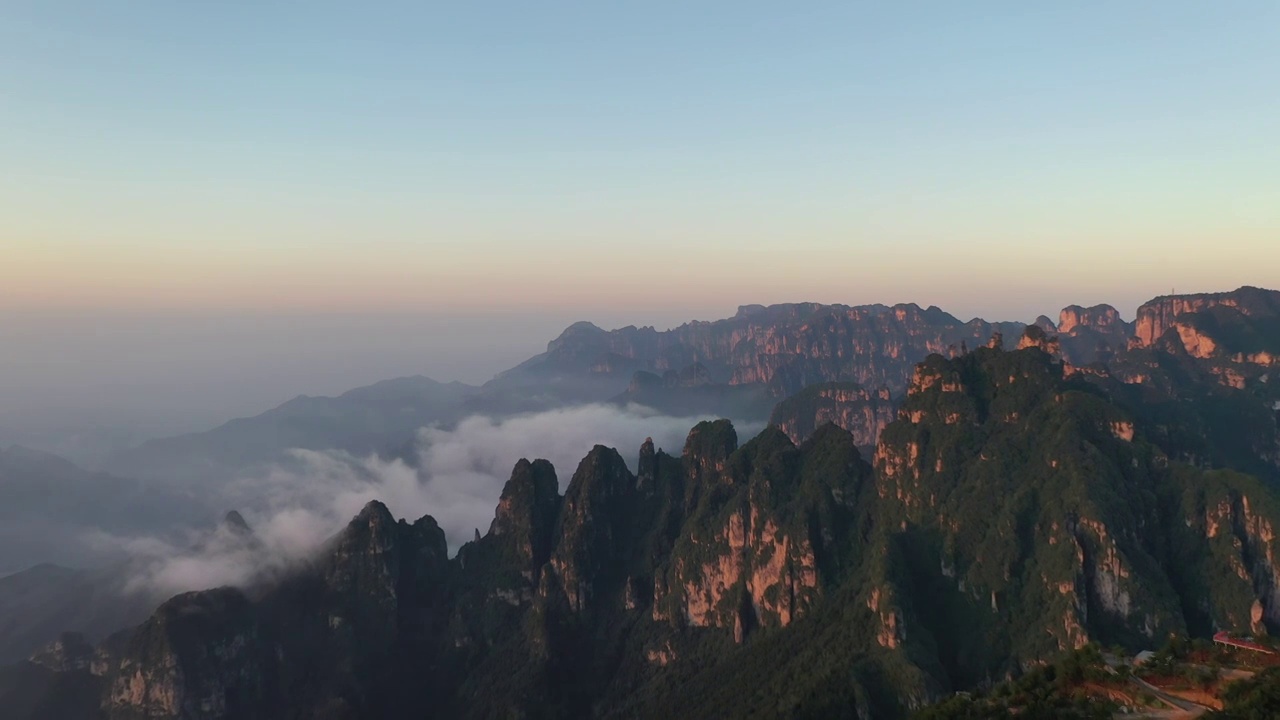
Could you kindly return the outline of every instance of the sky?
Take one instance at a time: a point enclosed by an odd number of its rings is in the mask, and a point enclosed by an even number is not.
[[[261,410],[298,393],[330,393],[397,373],[479,381],[537,351],[568,321],[670,325],[731,315],[738,304],[796,301],[935,303],[961,317],[1028,320],[1071,303],[1113,302],[1126,315],[1155,294],[1280,285],[1280,9],[1275,2],[804,2],[237,2],[6,0],[0,3],[0,333],[1,408],[109,412],[129,403],[200,407],[181,422]]]

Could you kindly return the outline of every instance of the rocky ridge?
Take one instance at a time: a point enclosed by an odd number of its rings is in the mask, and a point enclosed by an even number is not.
[[[523,460],[514,467],[487,532],[450,559],[434,520],[396,521],[380,503],[367,506],[314,562],[281,582],[247,591],[227,588],[177,596],[141,625],[86,652],[50,652],[41,667],[94,679],[101,718],[433,717],[654,717],[684,711],[703,717],[733,717],[768,704],[783,715],[840,710],[864,717],[897,717],[952,690],[979,685],[1092,641],[1146,646],[1168,633],[1280,631],[1276,525],[1280,506],[1266,484],[1231,469],[1206,470],[1178,460],[1176,442],[1094,375],[1071,373],[1035,340],[1019,351],[983,348],[952,357],[932,355],[916,368],[896,419],[888,423],[868,463],[847,432],[828,422],[799,445],[775,427],[742,444],[728,421],[705,422],[692,429],[679,457],[642,443],[634,474],[615,450],[597,446],[580,463],[562,494],[550,463]]]
[[[23,666],[27,688],[55,688],[91,718],[440,717],[736,717],[751,714],[898,717],[953,690],[989,684],[1091,641],[1146,648],[1168,633],[1280,632],[1274,473],[1280,467],[1271,366],[1258,360],[1275,342],[1266,296],[1243,291],[1176,316],[1153,341],[1136,340],[1095,362],[1072,363],[1062,331],[1038,323],[1002,338],[945,347],[913,367],[887,423],[881,399],[848,381],[811,390],[813,403],[743,444],[726,420],[697,425],[676,457],[645,441],[633,473],[616,450],[597,446],[581,462],[562,493],[555,468],[540,459],[516,464],[487,531],[450,558],[435,520],[397,521],[378,503],[368,505],[311,563],[282,579],[244,590],[225,588],[175,597],[138,628],[111,637],[89,652],[70,637]],[[1066,335],[1121,326],[1106,310],[1072,311]],[[858,451],[859,437],[824,420],[883,425],[869,455]],[[706,388],[718,370],[704,363],[705,372],[675,373],[672,387]],[[603,332],[578,327],[580,356],[592,356]],[[619,352],[592,366],[622,368],[633,359]],[[772,309],[748,307],[739,316],[766,317]],[[14,696],[0,676],[0,704]],[[1179,324],[1199,334],[1191,346]]]

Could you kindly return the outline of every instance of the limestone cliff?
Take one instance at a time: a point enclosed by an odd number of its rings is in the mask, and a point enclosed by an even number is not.
[[[1233,292],[1162,296],[1143,305],[1138,309],[1135,333],[1138,342],[1145,347],[1152,346],[1170,330],[1176,330],[1188,352],[1199,357],[1204,357],[1214,353],[1218,348],[1218,343],[1211,337],[1205,337],[1192,326],[1178,323],[1182,316],[1199,314],[1218,308],[1230,310],[1222,315],[1228,316],[1236,314],[1254,320],[1266,320],[1280,316],[1280,292],[1250,287],[1243,287]]]
[[[734,385],[759,385],[770,389],[775,399],[795,393],[806,386],[819,382],[850,381],[870,387],[886,386],[896,393],[902,390],[914,364],[931,352],[956,352],[963,343],[976,346],[998,330],[1021,330],[1021,325],[976,320],[965,323],[935,307],[924,309],[914,304],[851,306],[802,303],[770,306],[743,306],[734,317],[712,322],[693,322],[668,331],[629,327],[608,332],[588,323],[575,324],[549,345],[547,351],[494,380],[493,390],[573,373],[596,377],[619,376],[618,393],[637,370],[662,377],[664,373],[700,366],[711,383]]]
[[[1126,324],[1120,319],[1118,311],[1110,305],[1104,304],[1086,308],[1076,305],[1068,306],[1061,311],[1056,331],[1063,334],[1070,333],[1079,328],[1086,328],[1102,332],[1108,332],[1117,331],[1124,332],[1128,329]]]
[[[1061,311],[1059,322],[1051,335],[1056,335],[1064,358],[1074,365],[1084,365],[1106,359],[1112,354],[1126,347],[1133,332],[1134,324],[1123,321],[1114,307],[1104,304],[1086,308],[1076,305],[1068,306]]]
[[[884,425],[869,464],[849,431],[825,422],[798,444],[777,426],[743,442],[728,420],[702,422],[692,429],[678,455],[644,441],[632,469],[617,451],[597,445],[578,465],[562,494],[554,467],[542,460],[516,462],[486,533],[448,557],[442,532],[431,517],[409,524],[372,502],[310,561],[265,585],[188,594],[172,599],[143,624],[87,652],[73,637],[41,656],[41,672],[88,677],[107,718],[265,718],[736,717],[756,715],[901,717],[931,700],[1017,672],[1091,641],[1147,648],[1170,633],[1280,632],[1280,569],[1276,564],[1280,502],[1268,483],[1233,470],[1208,470],[1190,459],[1176,428],[1203,399],[1198,393],[1237,398],[1243,391],[1197,380],[1201,362],[1178,347],[1127,351],[1130,364],[1153,373],[1148,383],[1127,382],[1101,371],[1068,373],[1047,332],[1033,325],[1011,351],[994,346],[929,357],[915,367],[896,416]],[[1203,456],[1229,466],[1250,455],[1232,452],[1231,437],[1204,434]],[[868,402],[870,396],[822,397],[825,401]],[[1185,395],[1166,400],[1162,384]]]
[[[342,717],[362,713],[378,713],[421,690],[422,686],[404,683],[404,671],[395,660],[400,643],[428,641],[440,620],[423,622],[420,612],[437,604],[447,559],[443,533],[429,517],[412,525],[394,519],[381,503],[370,503],[328,546],[319,561],[257,597],[231,587],[185,594],[168,601],[142,626],[113,643],[94,671],[107,681],[102,706],[107,718],[267,718],[295,712],[317,717]]]
[[[800,444],[826,423],[832,423],[852,434],[855,445],[865,448],[874,447],[881,431],[896,416],[896,408],[887,387],[871,392],[854,383],[824,383],[810,386],[774,406],[769,423],[779,428],[796,444]]]

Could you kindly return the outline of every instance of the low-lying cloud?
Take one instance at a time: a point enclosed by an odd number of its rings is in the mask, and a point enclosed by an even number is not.
[[[616,448],[633,467],[643,439],[651,436],[657,446],[678,453],[690,428],[704,417],[669,417],[639,406],[621,407],[595,404],[504,418],[472,416],[451,429],[431,427],[419,431],[417,468],[401,460],[354,456],[340,451],[294,450],[292,464],[274,467],[264,475],[234,481],[218,495],[224,509],[240,510],[254,531],[253,544],[226,528],[183,545],[152,539],[96,538],[117,543],[133,558],[134,585],[165,593],[250,582],[255,578],[281,570],[305,558],[341,528],[371,500],[384,502],[395,516],[413,520],[427,514],[435,518],[445,532],[451,553],[473,537],[476,528],[485,533],[512,468],[520,458],[551,460],[563,492],[582,458],[597,444]],[[740,436],[760,429],[739,426]]]

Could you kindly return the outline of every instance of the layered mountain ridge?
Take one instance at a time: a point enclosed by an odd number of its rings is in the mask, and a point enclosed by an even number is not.
[[[1107,306],[1065,309],[1057,323],[971,328],[932,308],[743,307],[735,318],[746,334],[710,322],[688,325],[689,344],[671,345],[647,328],[629,338],[578,325],[513,376],[494,382],[574,382],[584,377],[679,395],[738,387],[771,393],[799,377],[803,386],[775,406],[771,428],[744,439],[727,420],[694,426],[678,456],[644,442],[632,471],[616,450],[598,445],[583,459],[562,492],[556,469],[543,459],[516,463],[488,529],[451,558],[436,520],[397,521],[385,506],[373,502],[310,560],[279,579],[176,596],[140,625],[94,645],[68,635],[24,664],[0,671],[0,706],[22,718],[55,708],[65,718],[656,717],[898,717],[955,691],[986,686],[1090,642],[1150,648],[1168,635],[1280,632],[1280,585],[1275,528],[1280,521],[1280,387],[1274,380],[1280,293],[1246,288],[1233,293],[1151,301],[1131,326]],[[905,345],[876,332],[910,318],[950,330],[914,334]],[[903,371],[899,384],[875,383]],[[925,353],[903,372],[909,353]],[[712,347],[720,360],[695,355]]]
[[[995,332],[1014,339],[1022,333],[1022,322],[963,321],[939,308],[913,304],[856,306],[797,303],[767,306],[743,305],[733,317],[712,321],[695,321],[667,331],[632,326],[608,331],[588,322],[574,323],[548,344],[546,351],[501,374],[480,388],[416,377],[385,381],[332,398],[299,398],[253,418],[236,419],[210,431],[153,441],[109,460],[107,469],[121,475],[164,481],[195,476],[206,482],[224,481],[289,461],[290,448],[331,449],[414,458],[409,451],[418,428],[432,423],[448,426],[473,413],[502,416],[594,402],[637,403],[674,415],[709,414],[750,422],[766,422],[776,404],[812,385],[832,382],[855,383],[875,393],[886,387],[895,399],[904,393],[915,365],[931,353],[950,355],[985,344]],[[1106,361],[1129,346],[1152,347],[1186,313],[1201,320],[1185,333],[1195,354],[1214,354],[1220,346],[1270,364],[1280,350],[1266,347],[1265,337],[1274,332],[1276,292],[1245,287],[1230,293],[1160,297],[1141,306],[1134,323],[1125,322],[1111,305],[1064,308],[1055,322],[1043,317],[1034,323],[1059,338],[1062,356],[1076,366]],[[1234,379],[1231,367],[1221,371]]]
[[[1243,447],[1208,460],[1152,408],[1165,389],[1153,381],[1126,383],[1099,368],[1063,362],[1041,327],[1031,327],[1009,351],[999,341],[952,356],[932,354],[915,367],[900,406],[867,458],[851,433],[825,422],[798,445],[779,427],[742,442],[729,421],[703,422],[691,430],[679,457],[643,442],[633,474],[616,450],[597,445],[580,463],[562,495],[554,467],[542,460],[517,462],[487,532],[449,557],[435,520],[397,521],[383,505],[372,502],[309,564],[281,582],[245,590],[225,588],[175,597],[141,626],[104,641],[89,660],[39,665],[94,697],[85,718],[830,716],[899,717],[949,693],[997,681],[1090,641],[1146,648],[1169,634],[1280,631],[1279,502],[1270,481],[1233,470],[1243,458],[1265,468],[1274,459]],[[1179,345],[1125,350],[1165,356],[1189,374],[1169,381],[1197,414],[1210,394],[1256,403],[1249,389],[1224,384]]]

